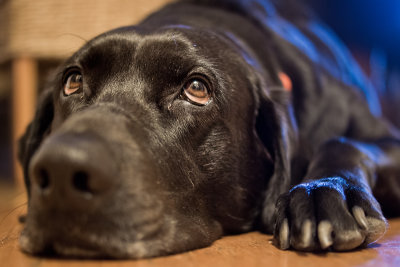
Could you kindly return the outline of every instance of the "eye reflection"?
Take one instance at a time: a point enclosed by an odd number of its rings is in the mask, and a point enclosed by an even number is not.
[[[198,79],[194,79],[185,84],[183,91],[185,98],[194,104],[201,105],[206,105],[211,100],[211,96],[210,95],[209,90],[205,83]]]
[[[64,85],[64,90],[63,88],[64,95],[68,96],[75,93],[81,92],[82,90],[83,81],[81,73],[77,72],[75,72],[70,74],[69,74]]]

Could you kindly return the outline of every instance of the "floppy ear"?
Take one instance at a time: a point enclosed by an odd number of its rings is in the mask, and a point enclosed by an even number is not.
[[[29,195],[30,184],[28,176],[28,169],[30,160],[33,155],[38,148],[42,141],[44,137],[50,129],[54,114],[52,93],[52,89],[47,89],[40,95],[37,107],[33,121],[29,124],[23,136],[19,139],[18,156],[19,160],[22,165],[24,174],[24,179],[27,189]]]
[[[267,187],[265,192],[262,206],[260,226],[262,231],[272,233],[274,226],[274,215],[275,207],[278,197],[289,190],[290,186],[290,159],[293,152],[293,144],[295,126],[293,121],[291,120],[290,101],[289,93],[283,89],[283,86],[279,86],[265,90],[266,86],[260,86],[259,91],[259,106],[256,121],[256,131],[263,144],[272,157],[274,170],[272,175],[267,182]]]

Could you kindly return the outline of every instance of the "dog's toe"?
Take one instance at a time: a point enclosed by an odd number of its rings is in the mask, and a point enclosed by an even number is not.
[[[355,229],[353,230],[343,231],[343,230],[335,232],[334,233],[334,239],[333,246],[334,250],[339,251],[345,251],[354,249],[360,246],[364,241],[365,237],[359,230]]]
[[[388,225],[387,221],[385,219],[381,218],[378,219],[373,217],[366,217],[368,228],[367,237],[366,235],[365,244],[367,245],[370,243],[374,242],[381,238],[385,233],[387,229]]]
[[[376,241],[379,237],[383,235],[387,227],[386,221],[382,215],[373,197],[364,190],[350,186],[348,187],[337,178],[303,184],[295,187],[287,194],[283,195],[277,203],[277,222],[275,235],[279,248],[284,249],[291,247],[297,250],[304,251],[311,251],[326,250],[330,248],[337,251],[351,250],[363,245]]]

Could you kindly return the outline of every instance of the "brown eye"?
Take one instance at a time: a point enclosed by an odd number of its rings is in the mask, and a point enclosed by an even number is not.
[[[74,73],[69,74],[66,79],[64,83],[64,95],[68,96],[70,95],[81,91],[83,86],[82,77],[81,73],[77,72],[72,72]]]
[[[208,104],[211,99],[211,94],[210,96],[209,90],[205,83],[200,80],[195,79],[190,81],[184,86],[183,91],[184,97],[190,102],[197,105],[204,105]]]

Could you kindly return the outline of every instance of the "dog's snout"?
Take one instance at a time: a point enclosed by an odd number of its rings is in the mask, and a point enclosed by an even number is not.
[[[89,184],[89,179],[93,179],[92,177],[90,168],[78,168],[77,167],[78,171],[74,171],[74,166],[71,166],[71,162],[67,160],[64,165],[63,163],[59,164],[64,166],[63,170],[54,172],[54,168],[58,165],[53,161],[49,161],[43,160],[43,162],[40,162],[38,166],[38,170],[34,172],[33,176],[33,183],[39,187],[41,192],[45,192],[47,190],[52,190],[52,186],[62,186],[56,183],[60,183],[60,179],[66,180],[65,185],[71,187],[70,189],[77,192],[86,193],[92,194],[94,191],[91,184]]]
[[[44,144],[32,160],[30,167],[30,177],[32,186],[31,193],[32,197],[39,201],[55,203],[51,205],[60,205],[67,202],[69,207],[75,203],[78,207],[84,205],[81,201],[82,199],[95,201],[111,190],[115,182],[111,175],[115,169],[115,162],[109,158],[110,154],[102,145],[100,142],[89,140],[76,136],[61,136],[53,139]]]
[[[82,171],[77,171],[79,172],[74,173],[73,178],[73,185],[76,190],[83,192],[91,192],[91,188],[89,187],[88,180],[90,175],[86,172]]]

